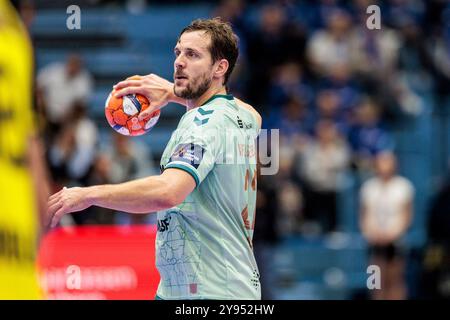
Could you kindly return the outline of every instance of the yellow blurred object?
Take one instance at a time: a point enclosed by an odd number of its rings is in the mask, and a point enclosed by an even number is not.
[[[33,182],[28,162],[28,154],[30,137],[34,134],[32,108],[32,75],[33,69],[32,48],[26,31],[14,9],[7,0],[0,0],[0,178],[0,299],[37,299],[42,298],[38,283],[35,261],[37,246],[38,220]]]

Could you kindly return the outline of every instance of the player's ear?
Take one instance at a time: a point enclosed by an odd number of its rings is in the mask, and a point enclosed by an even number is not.
[[[229,67],[229,63],[228,60],[224,59],[222,59],[217,62],[217,64],[216,69],[214,73],[214,76],[218,78],[225,76],[226,73]]]

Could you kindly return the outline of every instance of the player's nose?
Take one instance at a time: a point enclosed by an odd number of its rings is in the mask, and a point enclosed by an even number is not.
[[[186,65],[186,64],[185,60],[181,54],[175,59],[174,64],[175,70],[184,68]]]

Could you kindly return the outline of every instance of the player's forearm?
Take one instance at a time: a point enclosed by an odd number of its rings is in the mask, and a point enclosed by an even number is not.
[[[168,183],[158,176],[153,176],[124,183],[112,185],[105,185],[93,186],[86,189],[89,204],[114,210],[132,213],[147,213],[166,209],[175,205],[172,195],[170,193]]]

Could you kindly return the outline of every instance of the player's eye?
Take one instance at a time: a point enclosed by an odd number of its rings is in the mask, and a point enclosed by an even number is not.
[[[187,56],[193,58],[197,58],[199,55],[193,51],[188,51],[187,54]]]

